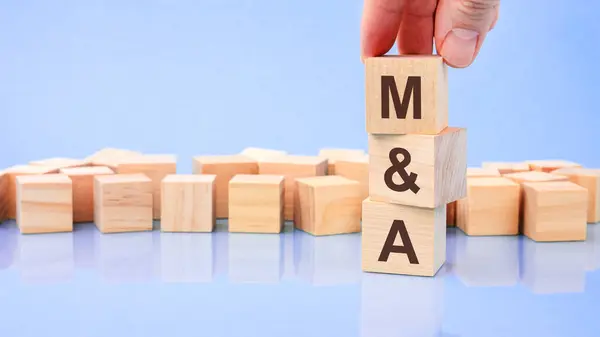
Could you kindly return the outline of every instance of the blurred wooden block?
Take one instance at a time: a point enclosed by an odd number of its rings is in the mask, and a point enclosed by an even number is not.
[[[40,160],[30,162],[29,165],[38,166],[44,166],[61,169],[64,168],[68,168],[88,166],[90,163],[80,159],[66,158],[57,157],[55,158],[51,158]]]
[[[0,173],[0,223],[1,223],[8,218],[8,176],[3,169]]]
[[[382,56],[365,59],[366,79],[366,109],[367,113],[366,126],[367,132],[373,134],[437,134],[448,126],[448,98],[447,67],[440,56]]]
[[[380,202],[367,199],[363,201],[362,244],[362,271],[373,272],[425,276],[434,276],[445,262],[446,258],[446,204],[432,209]]]
[[[116,173],[121,174],[133,174],[140,173],[145,175],[151,179],[153,187],[153,219],[161,219],[161,182],[168,174],[176,174],[177,168],[177,159],[175,155],[141,155],[143,156],[131,157],[123,159],[116,165]]]
[[[478,178],[467,178],[467,197],[457,201],[457,215],[456,222],[458,227],[468,235],[488,236],[493,235],[515,235],[519,233],[519,195],[520,191],[519,184],[509,179],[502,177],[478,177]]]
[[[213,232],[215,225],[215,185],[216,175],[202,174],[183,175],[169,174],[161,181],[161,201],[162,205],[161,224],[161,231],[166,232]]]
[[[296,179],[300,178],[316,176],[322,176],[326,174],[328,162],[327,159],[314,156],[308,156],[289,155],[285,156],[269,158],[259,162],[259,174],[280,175],[284,175],[284,220],[294,220],[294,199],[296,192]]]
[[[501,176],[500,171],[496,168],[492,168],[472,167],[468,167],[467,170],[467,178],[486,177],[499,177]]]
[[[570,161],[562,160],[531,160],[526,162],[529,166],[531,171],[551,172],[558,169],[565,168],[580,168],[581,165]]]
[[[361,224],[362,190],[359,182],[339,176],[322,176],[318,177],[301,178],[297,179],[297,189],[295,198],[294,223],[297,228],[313,235],[329,235],[359,232]]]
[[[260,160],[271,157],[275,157],[285,155],[287,155],[287,152],[285,151],[270,149],[259,148],[253,147],[249,147],[245,149],[240,153],[240,154],[248,157],[255,160]]]
[[[364,156],[353,158],[347,158],[336,161],[335,168],[336,175],[344,177],[351,180],[358,181],[360,185],[361,191],[361,200],[366,199],[369,195],[369,157],[366,153]]]
[[[25,175],[16,177],[17,197],[17,211],[16,222],[22,234],[41,233],[70,232],[73,230],[72,187],[71,179],[68,176],[60,174],[54,174],[50,175]]]
[[[215,182],[215,204],[216,202],[215,214],[216,218],[228,218],[229,197],[228,197],[230,180],[237,174],[258,174],[258,165],[256,160],[244,155],[215,155],[211,156],[198,156],[193,158],[193,174],[211,174],[216,175]]]
[[[324,148],[319,151],[319,157],[324,158],[328,160],[328,167],[327,174],[332,175],[336,174],[336,163],[338,160],[349,159],[357,159],[361,160],[366,154],[364,150],[356,149],[348,149],[328,148]]]
[[[7,186],[6,191],[7,189],[6,208],[7,206],[6,217],[9,219],[16,219],[16,177],[20,176],[29,175],[40,175],[52,173],[56,173],[59,171],[54,167],[39,166],[27,165],[17,165],[4,170],[5,177]]]
[[[456,225],[456,207],[457,201],[453,201],[453,202],[447,204],[446,207],[446,221],[447,227],[455,227]]]
[[[73,222],[92,222],[94,219],[94,193],[93,189],[94,185],[94,177],[98,175],[104,175],[115,174],[109,167],[96,166],[94,167],[84,167],[64,168],[59,171],[71,179],[73,191],[72,193],[73,199]]]
[[[244,174],[233,177],[229,183],[229,232],[264,233],[280,233],[282,229],[284,222],[283,212],[284,208],[284,177],[280,175],[245,175]]]
[[[144,155],[140,152],[131,150],[114,148],[104,148],[85,158],[84,161],[88,163],[92,166],[105,166],[110,168],[114,170],[120,161],[126,159]]]
[[[587,223],[595,223],[600,222],[600,169],[578,168],[564,168],[552,171],[552,174],[565,176],[570,181],[587,189],[588,193],[588,200]]]
[[[569,181],[553,181],[549,182],[523,182],[524,198],[524,234],[535,241],[580,241],[586,239],[587,229],[587,199],[588,193],[586,189]]]
[[[495,169],[499,171],[501,175],[513,173],[530,171],[529,165],[525,162],[482,162],[482,168],[489,169]]]
[[[457,128],[447,128],[438,135],[369,135],[369,154],[370,158],[369,189],[371,200],[428,208],[436,208],[465,197],[466,193],[466,181],[467,135],[465,129]]]
[[[94,177],[94,221],[98,229],[103,233],[129,232],[142,231],[150,231],[153,227],[152,215],[153,205],[153,187],[152,180],[143,174],[115,174],[113,175],[99,175]]]

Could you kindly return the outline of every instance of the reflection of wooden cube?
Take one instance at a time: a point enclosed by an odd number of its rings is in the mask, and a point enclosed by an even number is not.
[[[72,181],[73,189],[73,222],[90,222],[94,220],[94,195],[93,191],[94,183],[94,176],[111,174],[115,173],[110,168],[106,167],[97,166],[95,167],[85,167],[65,168],[60,170],[61,173],[69,176]]]
[[[581,165],[570,161],[562,160],[531,160],[526,162],[532,171],[551,172],[558,169],[565,168],[580,168]]]
[[[482,168],[489,169],[494,169],[498,170],[501,175],[512,173],[530,171],[529,165],[525,162],[482,162]]]
[[[319,151],[319,156],[328,160],[328,165],[327,174],[332,175],[336,174],[336,163],[338,160],[351,159],[359,159],[365,156],[365,151],[358,149],[344,149],[328,148],[324,148]]]
[[[216,175],[184,175],[172,174],[165,177],[162,181],[162,187],[161,200],[162,204],[161,225],[161,231],[166,232],[213,232],[215,225],[215,217],[214,210],[215,206],[214,197]]]
[[[527,182],[523,184],[524,192],[524,234],[535,241],[578,241],[586,239],[587,229],[587,189],[568,181],[556,181],[554,182]]]
[[[237,175],[231,179],[229,186],[229,232],[277,233],[280,233],[284,222],[283,215],[284,193],[284,177],[275,175]]]
[[[587,223],[593,223],[600,222],[600,169],[574,168],[568,168],[564,169],[559,169],[551,172],[552,174],[566,176],[570,181],[587,189],[588,193],[588,204]]]
[[[8,168],[4,171],[7,187],[6,186],[7,194],[7,199],[6,205],[7,208],[6,215],[8,219],[16,219],[16,177],[20,176],[29,175],[39,175],[51,173],[57,173],[58,169],[54,167],[41,166],[25,165],[19,165]]]
[[[295,199],[294,222],[297,228],[314,235],[327,235],[360,232],[362,193],[360,183],[340,176],[323,176],[297,179],[297,190]]]
[[[143,174],[117,174],[113,175],[100,175],[94,177],[94,213],[95,223],[98,229],[103,233],[145,231],[149,231],[153,229],[152,214],[152,205],[153,201],[152,192],[152,180]]]
[[[59,174],[54,174],[50,175],[32,175],[20,176],[16,178],[17,190],[17,225],[22,233],[37,233],[70,232],[73,228],[72,187],[71,179],[67,176]]]

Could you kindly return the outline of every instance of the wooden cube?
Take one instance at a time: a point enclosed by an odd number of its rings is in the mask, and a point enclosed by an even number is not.
[[[99,175],[94,177],[94,221],[97,228],[103,233],[129,232],[142,231],[150,231],[153,227],[152,215],[153,193],[153,187],[152,180],[144,174],[115,174],[113,175]]]
[[[8,218],[8,176],[4,171],[0,171],[0,223],[1,223]]]
[[[68,176],[72,180],[73,194],[73,222],[77,223],[82,222],[90,222],[94,221],[94,193],[93,189],[94,185],[94,176],[101,175],[115,174],[109,167],[96,166],[94,167],[88,166],[90,167],[83,167],[65,168],[60,170],[60,173]]]
[[[367,58],[365,62],[366,74],[366,109],[367,113],[366,126],[367,132],[373,134],[437,134],[448,126],[448,97],[447,68],[441,56],[386,56]]]
[[[525,162],[483,162],[481,166],[485,169],[494,169],[498,170],[501,175],[513,173],[530,171],[529,165]]]
[[[259,174],[280,175],[284,175],[284,216],[285,220],[294,220],[294,198],[296,194],[296,179],[305,177],[320,176],[326,175],[328,162],[327,159],[313,156],[285,155],[287,156],[274,157],[263,160],[258,163],[259,170]]]
[[[169,174],[162,181],[161,201],[162,205],[161,227],[161,231],[166,232],[213,232],[215,225],[215,199],[214,201],[216,175],[202,174],[191,175],[175,174]]]
[[[488,236],[491,235],[515,235],[519,233],[519,185],[511,180],[503,177],[467,178],[467,197],[457,201],[457,226],[468,235]]]
[[[84,161],[88,163],[93,166],[106,166],[114,170],[120,161],[124,159],[141,156],[144,155],[140,152],[131,150],[114,148],[104,148],[85,158]]]
[[[324,148],[319,151],[319,156],[328,160],[328,167],[327,174],[332,175],[336,174],[336,161],[344,159],[356,159],[361,160],[366,154],[364,150],[356,149],[348,149],[328,148]]]
[[[56,158],[51,158],[40,160],[30,162],[29,165],[40,166],[44,166],[55,167],[60,169],[64,168],[68,168],[88,166],[90,163],[84,160],[70,158],[54,157]]]
[[[252,147],[247,147],[249,148],[244,149],[240,154],[248,157],[255,160],[260,160],[271,157],[278,156],[286,155],[288,153],[285,151],[277,150]]]
[[[457,201],[449,202],[446,206],[446,221],[447,227],[455,227],[456,225],[456,207]]]
[[[16,177],[20,176],[29,175],[40,175],[52,173],[56,173],[59,171],[54,167],[39,166],[27,165],[19,165],[8,168],[4,171],[7,187],[6,186],[7,196],[5,202],[7,206],[6,217],[9,219],[16,219]]]
[[[372,200],[420,207],[433,208],[444,205],[462,198],[466,196],[466,163],[467,137],[465,129],[457,128],[447,128],[438,135],[369,135],[369,152],[370,158],[369,191]]]
[[[68,176],[60,174],[53,174],[51,175],[26,175],[16,177],[16,193],[17,201],[16,205],[17,209],[16,221],[21,233],[27,234],[32,233],[44,233],[71,232],[73,229],[72,188],[72,184],[71,180]]]
[[[175,155],[143,155],[141,156],[131,157],[122,159],[116,166],[116,173],[121,174],[131,174],[142,173],[151,179],[153,187],[153,219],[161,219],[161,182],[167,175],[176,173],[177,169],[177,159]]]
[[[359,182],[339,176],[320,176],[320,177],[297,178],[297,187],[295,201],[294,219],[295,227],[313,235],[331,235],[360,232],[361,221],[362,191]]]
[[[500,171],[496,168],[492,168],[472,167],[468,167],[467,170],[467,178],[486,177],[499,177],[501,176]]]
[[[230,232],[263,233],[280,233],[282,229],[284,222],[283,212],[284,208],[284,177],[280,175],[248,175],[243,174],[234,176],[229,183],[229,217],[228,224]]]
[[[595,223],[600,222],[600,169],[576,168],[564,168],[552,171],[552,174],[566,176],[568,180],[587,189],[588,193],[588,202],[587,223]]]
[[[360,157],[340,159],[341,160],[336,160],[335,167],[335,175],[341,176],[360,183],[361,191],[361,200],[366,199],[369,195],[369,156],[366,154]]]
[[[445,262],[446,258],[446,205],[442,205],[436,208],[424,208],[374,201],[369,198],[363,201],[362,244],[362,271],[373,272],[423,276],[434,276]]]
[[[562,160],[531,160],[526,162],[532,171],[551,172],[563,168],[581,168],[581,165],[570,161]]]
[[[523,182],[524,198],[524,234],[534,241],[580,241],[586,239],[587,229],[587,189],[568,181],[554,181],[550,182]]]
[[[229,182],[231,178],[238,174],[258,174],[258,165],[256,160],[244,155],[217,155],[213,156],[198,156],[193,158],[193,174],[211,174],[216,175],[215,184],[215,198],[216,206],[215,210],[216,218],[227,218],[229,201],[228,195],[229,191]]]

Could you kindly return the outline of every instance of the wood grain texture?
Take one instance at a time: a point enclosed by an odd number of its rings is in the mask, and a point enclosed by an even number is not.
[[[260,160],[265,159],[271,157],[276,157],[278,156],[287,155],[286,151],[271,149],[260,148],[254,147],[249,147],[242,150],[240,154],[255,160]]]
[[[216,174],[215,185],[216,218],[228,218],[228,210],[229,200],[228,196],[229,190],[229,181],[237,174],[258,174],[258,165],[256,160],[244,155],[213,155],[209,156],[197,156],[193,158],[193,174]]]
[[[600,222],[600,169],[580,168],[563,168],[552,171],[552,174],[564,176],[570,181],[587,189],[588,193],[588,202],[587,223],[596,223]]]
[[[60,173],[68,176],[72,180],[73,196],[73,222],[77,223],[84,222],[90,222],[94,221],[94,193],[93,189],[94,185],[94,177],[98,175],[103,175],[114,174],[114,171],[107,167],[97,166],[90,166],[88,167],[83,167],[65,168],[60,170]]]
[[[40,175],[59,172],[55,167],[38,166],[28,165],[17,165],[4,170],[7,181],[7,210],[6,214],[8,219],[16,219],[16,177],[20,176],[29,175]]]
[[[326,175],[328,162],[327,159],[314,156],[287,155],[280,157],[267,159],[259,162],[259,174],[280,175],[284,175],[284,216],[285,220],[294,220],[294,200],[296,189],[296,179],[300,178]]]
[[[499,171],[501,175],[513,173],[530,171],[529,165],[525,162],[482,162],[482,168],[489,169],[495,169]]]
[[[446,261],[446,205],[431,209],[373,201],[369,198],[363,201],[362,246],[362,270],[369,272],[425,276],[434,276]],[[404,253],[391,253],[386,261],[379,261],[380,255],[395,219],[403,221],[414,251],[419,263],[410,263],[408,255]],[[408,242],[403,242],[399,233],[394,239],[394,246],[406,246]]]
[[[162,206],[161,231],[166,232],[212,232],[215,227],[215,183],[216,175],[204,174],[181,175],[171,174],[165,177],[161,182],[162,187],[161,200]]]
[[[60,174],[53,174],[51,175],[25,175],[16,177],[16,185],[17,189],[16,194],[16,204],[17,210],[16,221],[20,232],[24,234],[43,233],[69,232],[73,230],[72,188],[72,184],[71,180],[68,176]]]
[[[366,76],[366,128],[368,133],[377,134],[437,134],[448,126],[448,96],[447,67],[440,56],[413,55],[415,56],[386,56],[367,58],[365,62]],[[397,90],[400,105],[408,105],[406,111],[406,119],[397,119],[396,109],[400,110],[401,106],[395,106],[391,90],[382,91],[382,76],[393,76]],[[421,119],[415,119],[413,114],[416,98],[414,92],[409,96],[404,94],[409,77],[420,77],[420,93]],[[382,106],[386,96],[381,97],[383,92],[388,92],[389,118],[382,118]]]
[[[328,160],[328,168],[327,175],[336,175],[336,161],[346,159],[350,160],[355,159],[361,160],[366,154],[364,150],[358,149],[329,148],[324,148],[319,151],[318,157],[324,158]]]
[[[30,162],[29,165],[55,167],[60,169],[64,168],[81,167],[88,166],[91,164],[85,160],[72,158],[57,157],[49,158]]]
[[[581,168],[580,164],[571,161],[563,160],[530,160],[525,162],[529,165],[531,171],[551,172],[563,168]]]
[[[465,197],[466,193],[466,179],[467,137],[465,129],[457,128],[448,128],[438,135],[369,135],[369,154],[370,158],[369,191],[371,200],[428,208],[436,208]],[[390,153],[394,148],[404,148],[410,155],[410,162],[404,169],[408,174],[413,173],[417,174],[416,183],[420,189],[416,194],[412,191],[396,192],[386,185],[385,178],[386,171],[398,171],[391,166]],[[404,182],[397,172],[393,172],[392,179],[395,184],[400,185]],[[397,160],[402,161],[404,156],[398,155]]]
[[[98,229],[103,233],[146,231],[152,230],[153,226],[152,216],[153,192],[152,180],[143,174],[115,174],[113,175],[100,175],[94,177],[94,221]]]
[[[362,192],[359,182],[339,176],[321,176],[296,179],[297,185],[295,198],[294,221],[295,227],[316,236],[342,234],[359,232],[361,227]]]
[[[469,178],[492,177],[501,177],[499,170],[495,168],[471,167],[467,167],[467,181]],[[458,201],[454,201],[447,205],[447,223],[448,227],[452,227],[456,226],[458,217],[457,213],[460,211],[457,205]],[[463,201],[466,202],[466,198],[462,198]]]
[[[232,178],[229,183],[229,232],[260,233],[280,233],[284,224],[284,177],[281,175],[252,175],[240,174]]]
[[[587,238],[587,201],[588,193],[586,189],[569,181],[552,181],[550,182],[523,182],[524,198],[524,234],[534,241],[581,241]]]
[[[335,167],[335,175],[340,176],[359,182],[361,191],[361,200],[366,199],[369,195],[369,158],[368,153],[360,157],[347,158],[336,160]],[[361,209],[361,219],[362,217],[362,207]]]

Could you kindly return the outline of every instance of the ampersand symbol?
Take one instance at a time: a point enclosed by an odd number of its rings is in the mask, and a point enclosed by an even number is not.
[[[384,180],[387,186],[392,190],[396,192],[404,192],[410,189],[416,195],[421,188],[415,183],[418,176],[418,174],[412,172],[408,174],[405,169],[411,163],[411,155],[405,148],[393,148],[389,154],[389,159],[392,165],[392,166],[385,171]],[[394,183],[392,178],[395,172],[402,178],[403,182],[402,184],[398,184]],[[399,155],[403,155],[403,160],[399,161],[397,157]]]

